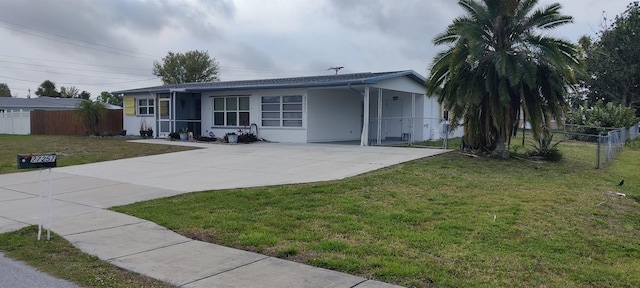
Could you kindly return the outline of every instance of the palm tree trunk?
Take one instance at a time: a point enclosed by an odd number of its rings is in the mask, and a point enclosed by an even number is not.
[[[490,154],[495,157],[499,157],[503,159],[507,159],[511,156],[505,144],[505,138],[504,133],[499,133],[497,139],[496,146],[495,150]]]
[[[522,115],[523,115],[522,126],[522,146],[526,145],[525,144],[526,126],[526,113],[523,112]]]

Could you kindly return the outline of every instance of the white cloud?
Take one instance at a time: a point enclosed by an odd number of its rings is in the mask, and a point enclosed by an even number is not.
[[[14,93],[25,98],[28,89],[35,91],[42,81],[48,80],[90,91],[95,97],[103,90],[119,90],[160,84],[159,80],[150,80],[153,60],[159,60],[169,51],[206,50],[221,63],[223,80],[327,74],[330,66],[346,66],[342,73],[412,69],[426,76],[426,70],[433,56],[444,47],[434,47],[431,40],[462,12],[455,1],[449,0],[189,0],[182,1],[172,0],[71,0],[45,1],[4,0],[0,12],[0,82],[7,82]],[[539,0],[542,5],[558,2],[564,6],[562,13],[574,16],[576,23],[556,30],[554,34],[575,42],[581,35],[592,35],[600,29],[602,11],[606,9],[609,19],[623,12],[629,0]]]

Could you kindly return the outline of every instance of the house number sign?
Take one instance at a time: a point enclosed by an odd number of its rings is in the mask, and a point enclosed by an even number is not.
[[[17,169],[43,168],[52,168],[57,167],[57,156],[54,152],[50,154],[46,154],[36,155],[32,154],[22,155],[17,155]]]

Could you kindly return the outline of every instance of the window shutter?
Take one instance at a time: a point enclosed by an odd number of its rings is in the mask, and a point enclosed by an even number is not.
[[[124,100],[124,107],[125,115],[128,116],[135,116],[135,98],[131,97],[125,97]]]

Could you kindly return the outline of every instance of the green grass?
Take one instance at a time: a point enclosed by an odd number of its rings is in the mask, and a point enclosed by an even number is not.
[[[631,145],[610,166],[595,170],[591,145],[574,142],[563,142],[560,147],[566,159],[555,163],[541,163],[519,160],[503,160],[469,157],[457,152],[405,163],[344,180],[320,183],[203,192],[138,203],[112,209],[152,221],[192,238],[257,252],[387,282],[413,287],[640,287],[640,198],[638,161],[640,157],[638,145]],[[610,191],[626,193],[628,197],[612,196]],[[624,187],[615,186],[622,179],[627,179]]]
[[[90,137],[68,136],[22,135],[14,135],[0,134],[0,174],[19,172],[16,167],[16,154],[41,153],[47,153],[54,152],[58,154],[58,167],[135,157],[181,151],[193,149],[194,148],[169,145],[158,145],[126,142],[130,139],[119,137]]]
[[[23,261],[41,271],[56,277],[66,279],[84,287],[174,287],[149,277],[118,268],[100,260],[96,257],[83,253],[61,237],[52,232],[51,241],[36,241],[37,226],[30,226],[15,232],[0,234],[0,249],[6,256]]]

